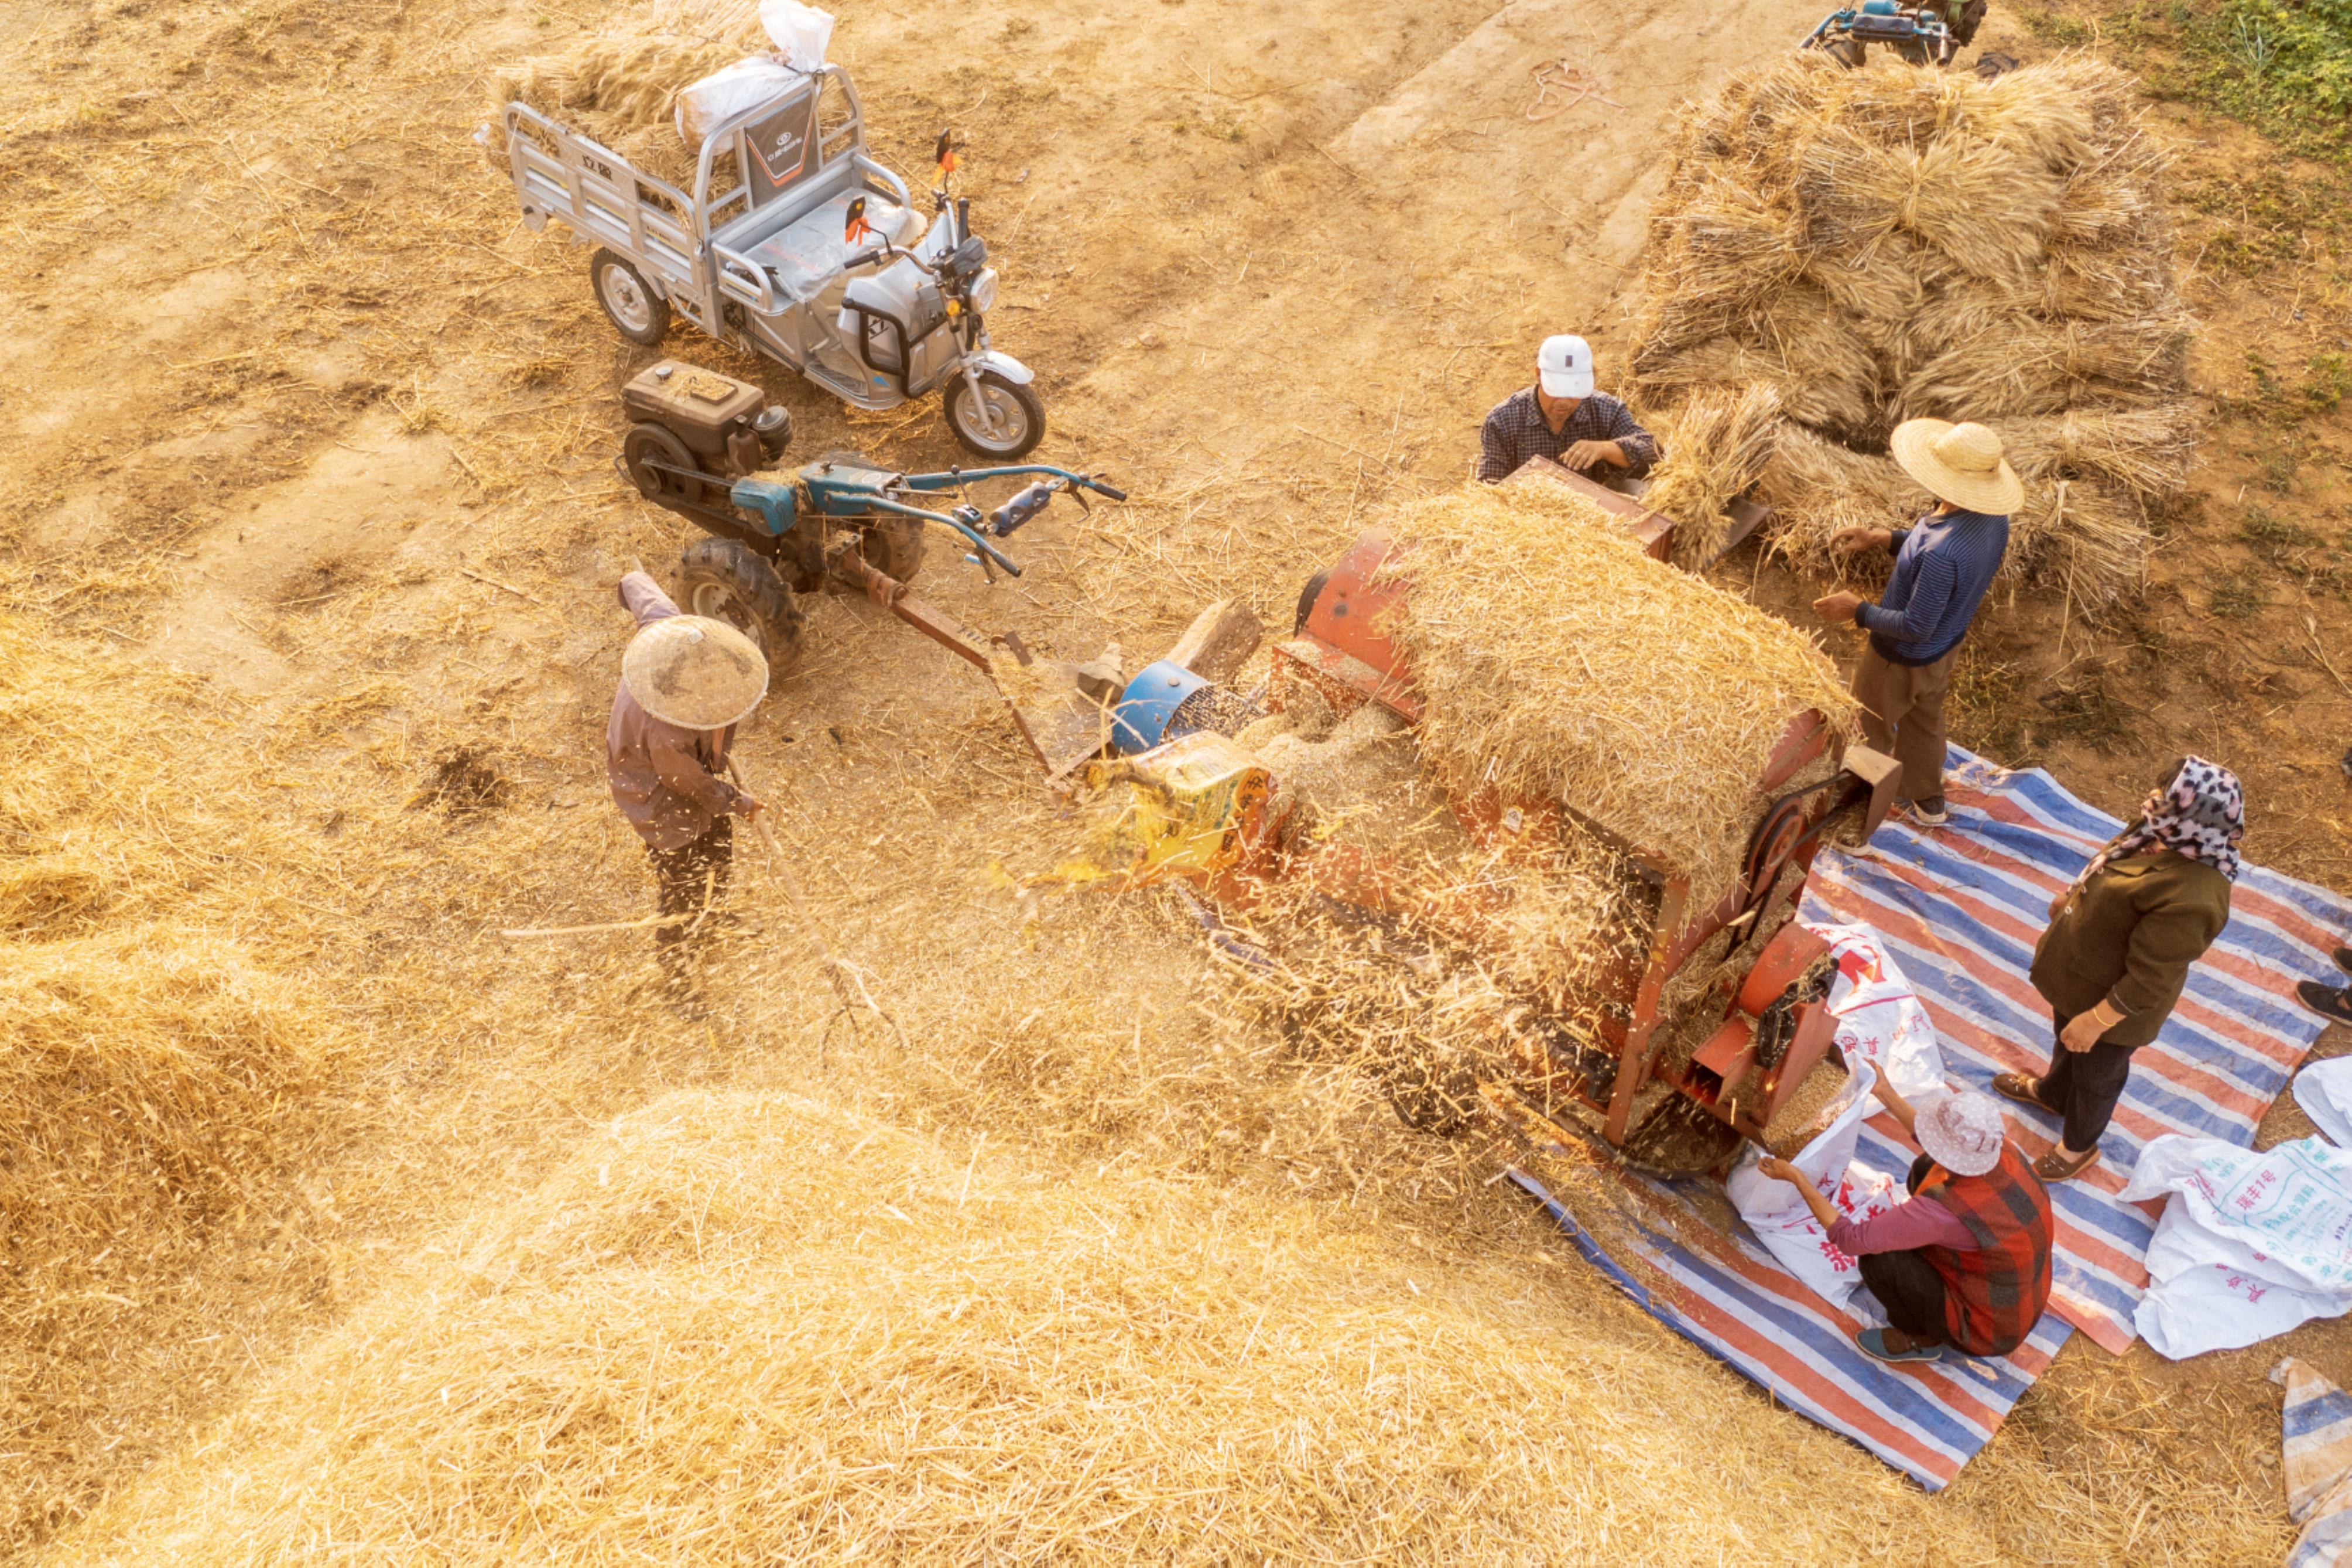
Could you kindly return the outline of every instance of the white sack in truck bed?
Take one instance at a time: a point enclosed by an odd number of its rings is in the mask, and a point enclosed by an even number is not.
[[[736,62],[677,91],[674,117],[677,132],[688,150],[698,155],[704,142],[713,130],[731,118],[782,96],[803,78],[803,73],[765,56],[753,56]]]

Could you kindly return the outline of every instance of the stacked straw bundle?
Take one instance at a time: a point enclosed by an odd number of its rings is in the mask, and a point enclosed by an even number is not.
[[[1826,656],[1808,637],[1742,600],[1643,554],[1608,513],[1565,488],[1538,483],[1467,487],[1406,509],[1396,531],[1411,546],[1384,570],[1412,584],[1391,632],[1406,651],[1428,710],[1418,733],[1423,757],[1460,798],[1491,787],[1508,799],[1561,802],[1636,847],[1668,856],[1692,875],[1695,897],[1710,900],[1734,881],[1768,757],[1796,717],[1816,709],[1841,736],[1853,734],[1856,709]]]
[[[2189,322],[2174,287],[2162,184],[2168,157],[2140,120],[2130,77],[2092,58],[2068,55],[1989,80],[1879,61],[1855,71],[1810,51],[1742,73],[1685,119],[1651,234],[1633,360],[1635,389],[1655,410],[1670,455],[1658,475],[1659,509],[1684,520],[1708,519],[1750,485],[1780,511],[1776,546],[1804,568],[1837,569],[1828,541],[1840,527],[1895,525],[1927,499],[1883,453],[1893,426],[1916,416],[1981,421],[2000,431],[2029,489],[2025,508],[2013,521],[2010,569],[2036,580],[2065,580],[2086,606],[2103,605],[2137,583],[2145,560],[2147,505],[2179,485],[2193,448],[2196,417],[2184,394]]]
[[[583,36],[561,54],[535,57],[495,69],[489,74],[491,152],[498,167],[505,168],[504,109],[517,99],[609,147],[635,167],[677,185],[693,178],[694,159],[675,128],[673,107],[677,91],[767,46],[751,0],[653,0],[611,18],[601,29]]]

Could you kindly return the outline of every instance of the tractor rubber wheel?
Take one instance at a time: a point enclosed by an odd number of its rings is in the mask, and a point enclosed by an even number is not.
[[[866,561],[877,570],[902,583],[910,582],[924,562],[926,524],[919,519],[886,515],[876,520],[861,531],[860,552]]]
[[[589,266],[592,288],[602,308],[622,336],[642,346],[656,346],[663,341],[670,323],[670,307],[666,298],[653,288],[631,261],[607,248],[599,247],[592,256]]]
[[[1001,463],[1016,461],[1032,451],[1045,435],[1045,420],[1042,403],[1031,386],[1015,383],[995,370],[981,370],[978,379],[988,416],[994,419],[996,429],[992,434],[962,374],[952,376],[945,393],[945,412],[954,438],[972,454]]]
[[[701,466],[679,437],[665,426],[648,422],[633,425],[625,437],[623,447],[624,467],[643,497],[656,502],[695,502],[703,499],[706,486],[699,480],[654,466],[700,471]]]
[[[877,570],[901,583],[909,583],[919,571],[925,557],[925,524],[919,519],[876,513],[830,520],[836,525],[858,531],[860,556]],[[866,454],[847,449],[832,449],[820,454],[816,462],[887,470],[886,466]],[[830,577],[825,584],[828,590],[847,593],[860,592],[856,584]]]
[[[712,538],[696,542],[682,553],[678,600],[686,613],[725,622],[751,638],[767,660],[772,683],[791,670],[801,656],[805,616],[769,562],[740,540]]]

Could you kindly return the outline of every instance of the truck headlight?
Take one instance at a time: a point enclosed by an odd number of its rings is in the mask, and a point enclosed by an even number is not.
[[[971,309],[977,312],[984,314],[992,309],[996,298],[999,279],[995,268],[982,268],[969,285],[968,294]]]

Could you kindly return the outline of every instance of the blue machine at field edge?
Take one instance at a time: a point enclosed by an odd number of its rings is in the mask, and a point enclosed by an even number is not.
[[[1946,66],[1960,47],[1971,41],[1986,12],[1985,0],[1951,0],[1951,4],[1901,5],[1895,0],[1864,0],[1862,5],[1834,12],[1823,19],[1800,45],[1800,49],[1820,49],[1851,68],[1863,64],[1867,46],[1874,43],[1893,49],[1907,63],[1916,66]]]

